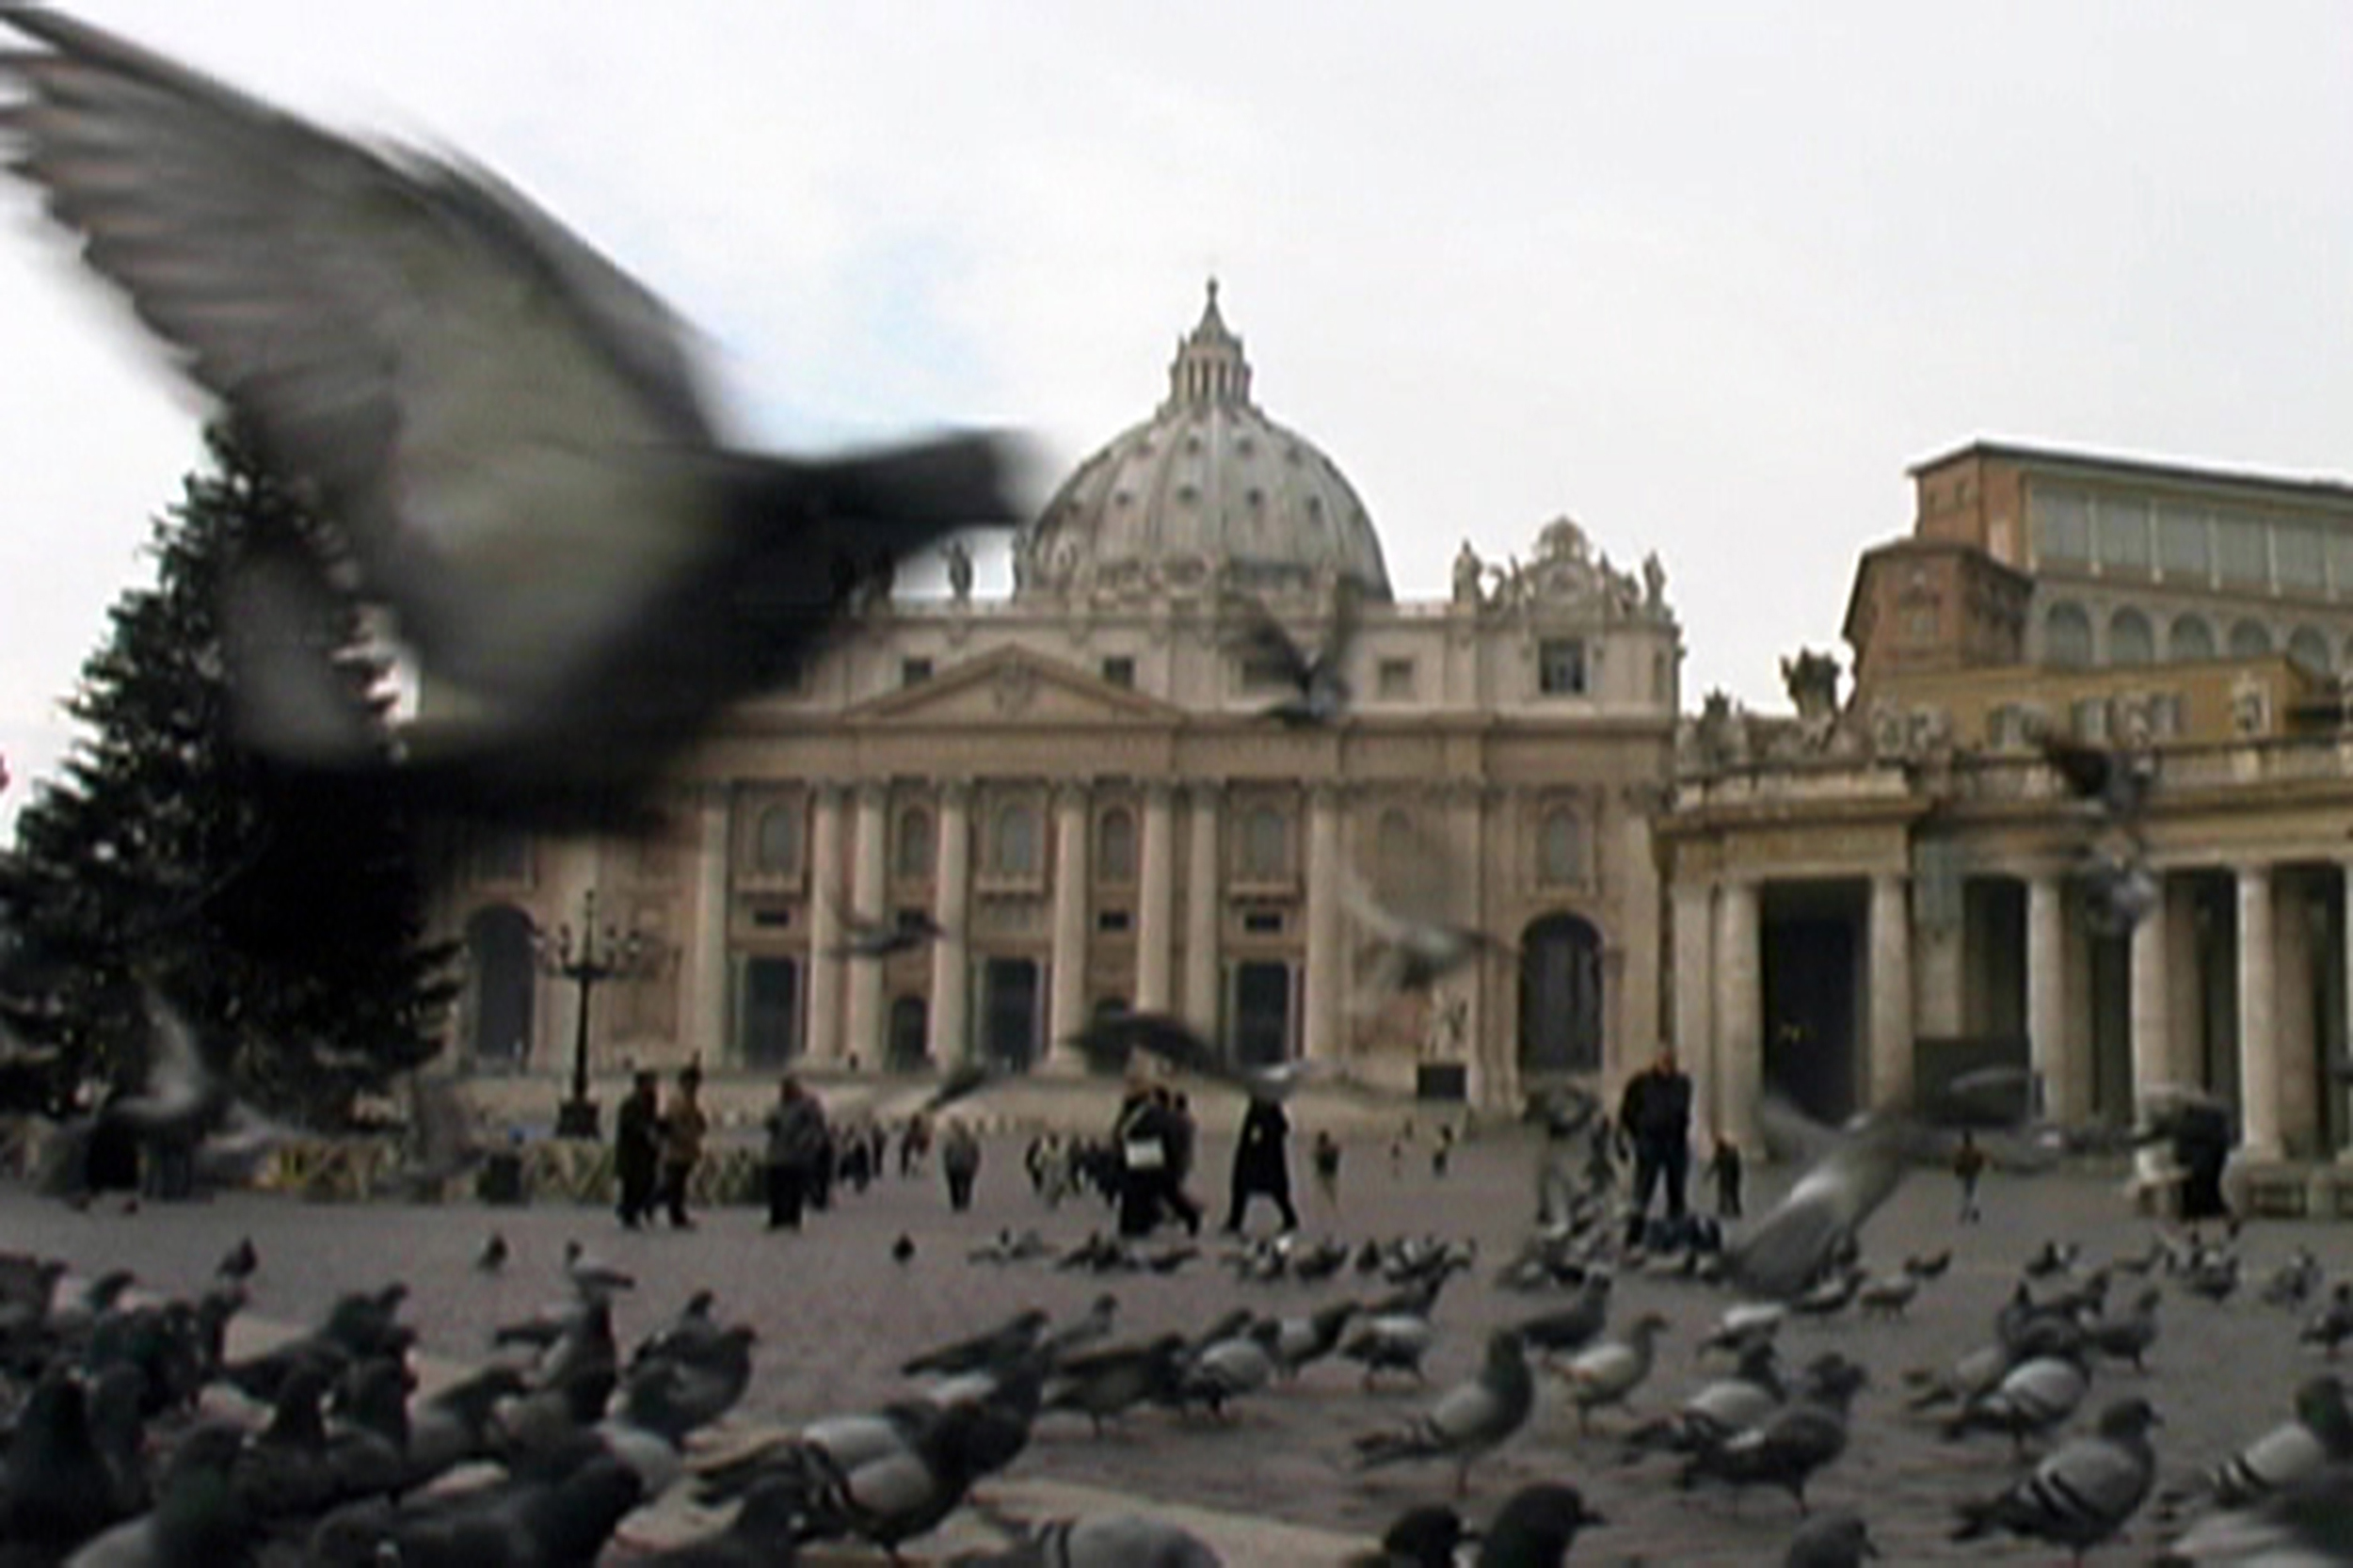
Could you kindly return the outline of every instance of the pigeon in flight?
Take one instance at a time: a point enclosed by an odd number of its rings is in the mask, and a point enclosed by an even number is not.
[[[1231,640],[1247,663],[1279,676],[1286,693],[1260,713],[1296,729],[1332,725],[1344,714],[1353,695],[1341,669],[1355,633],[1359,589],[1353,579],[1342,578],[1337,585],[1330,625],[1323,642],[1311,652],[1300,645],[1258,599],[1238,593],[1231,599],[1241,624]]]
[[[1908,1132],[1900,1118],[1876,1113],[1835,1134],[1826,1134],[1791,1109],[1770,1100],[1759,1109],[1769,1135],[1817,1150],[1812,1162],[1781,1202],[1727,1253],[1728,1275],[1737,1285],[1758,1296],[1786,1303],[1817,1283],[1833,1259],[1901,1181]]]
[[[1071,1038],[1070,1044],[1093,1063],[1116,1064],[1131,1052],[1140,1050],[1184,1071],[1238,1088],[1256,1099],[1285,1099],[1312,1070],[1312,1064],[1298,1062],[1258,1067],[1237,1065],[1228,1055],[1176,1016],[1155,1013],[1128,1013],[1095,1020]]]
[[[227,609],[239,721],[249,745],[301,778],[392,778],[407,803],[536,828],[600,825],[639,808],[669,761],[726,707],[772,685],[808,659],[852,595],[956,529],[1016,520],[1013,443],[981,433],[816,461],[724,448],[679,323],[652,294],[488,170],[456,158],[347,140],[95,27],[45,8],[5,5],[0,22],[33,42],[0,60],[8,160],[195,382],[224,405],[276,472],[299,485],[328,536],[252,552],[232,578]],[[383,764],[325,657],[296,629],[340,588],[389,608],[429,688],[455,698],[406,731],[400,760]]]

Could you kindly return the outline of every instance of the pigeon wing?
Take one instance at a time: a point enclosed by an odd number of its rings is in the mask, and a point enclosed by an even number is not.
[[[0,112],[21,174],[47,190],[51,216],[82,237],[86,262],[126,292],[138,317],[180,351],[185,372],[248,422],[277,466],[314,484],[374,594],[390,600],[427,664],[489,705],[529,706],[638,617],[651,599],[712,550],[724,518],[705,479],[678,455],[708,447],[709,428],[668,314],[644,289],[486,171],[347,142],[104,32],[46,11],[8,7],[7,23],[50,49],[11,54],[1,68],[25,93]]]

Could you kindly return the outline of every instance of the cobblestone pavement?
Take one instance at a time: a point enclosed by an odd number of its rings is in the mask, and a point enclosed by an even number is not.
[[[1065,1244],[1110,1222],[1101,1205],[1080,1199],[1050,1212],[1029,1192],[1014,1144],[991,1144],[974,1211],[952,1216],[936,1174],[848,1195],[799,1235],[769,1236],[753,1209],[710,1211],[693,1233],[623,1233],[604,1210],[572,1207],[344,1207],[244,1194],[182,1207],[79,1214],[15,1190],[0,1192],[0,1247],[65,1256],[80,1272],[124,1264],[160,1290],[195,1286],[241,1234],[253,1235],[264,1262],[252,1287],[255,1312],[289,1321],[313,1319],[337,1291],[407,1278],[425,1350],[451,1358],[480,1356],[490,1325],[561,1299],[561,1242],[575,1235],[642,1281],[618,1318],[625,1337],[667,1316],[695,1286],[714,1286],[728,1316],[755,1321],[763,1336],[747,1417],[789,1421],[874,1405],[903,1390],[894,1368],[912,1352],[1032,1304],[1070,1316],[1105,1288],[1120,1298],[1123,1334],[1199,1327],[1231,1304],[1298,1311],[1358,1288],[1353,1273],[1323,1286],[1243,1286],[1207,1261],[1173,1277],[1092,1275],[968,1264],[965,1251],[1005,1226],[1032,1226]],[[1946,1361],[1980,1341],[2026,1254],[2046,1236],[2080,1240],[2092,1260],[2140,1250],[2151,1229],[2130,1214],[2113,1180],[2080,1176],[1987,1181],[1983,1225],[1957,1226],[1949,1177],[1916,1174],[1866,1232],[1866,1259],[1891,1265],[1906,1251],[1955,1247],[1957,1262],[1900,1322],[1794,1323],[1784,1335],[1794,1359],[1833,1346],[1867,1363],[1876,1378],[1857,1406],[1856,1442],[1814,1487],[1816,1506],[1859,1508],[1895,1562],[2051,1560],[2048,1549],[1945,1541],[1954,1498],[2000,1487],[2015,1473],[2003,1439],[1950,1444],[1901,1410],[1900,1370]],[[1365,1395],[1348,1368],[1325,1365],[1222,1423],[1146,1413],[1097,1442],[1081,1423],[1050,1418],[1009,1475],[1364,1538],[1407,1505],[1446,1496],[1451,1477],[1439,1465],[1353,1474],[1344,1463],[1351,1435],[1405,1417],[1427,1397],[1409,1389]],[[2292,1387],[2317,1361],[2295,1343],[2296,1318],[2253,1301],[2252,1286],[2297,1242],[2313,1247],[2332,1278],[2353,1272],[2353,1227],[2281,1221],[2249,1226],[2249,1291],[2223,1307],[2170,1291],[2150,1374],[2101,1371],[2085,1414],[2123,1392],[2148,1392],[2165,1416],[2158,1448],[2167,1476],[2185,1475],[2285,1417]],[[1678,1494],[1666,1468],[1616,1463],[1623,1416],[1604,1416],[1587,1439],[1547,1388],[1531,1428],[1474,1474],[1474,1515],[1525,1480],[1567,1477],[1613,1522],[1579,1544],[1580,1562],[1777,1562],[1796,1513],[1780,1495]],[[1460,1147],[1444,1181],[1417,1152],[1395,1176],[1383,1144],[1350,1145],[1338,1214],[1324,1211],[1299,1172],[1306,1234],[1472,1236],[1489,1263],[1508,1255],[1529,1221],[1531,1144],[1501,1137]],[[1674,1325],[1641,1411],[1666,1409],[1700,1380],[1691,1345],[1728,1298],[1700,1286],[1632,1275],[1620,1280],[1613,1320],[1656,1307]],[[1441,1389],[1474,1367],[1486,1330],[1545,1302],[1494,1288],[1485,1266],[1447,1291],[1430,1381]],[[1227,1144],[1209,1138],[1193,1187],[1220,1218]],[[507,1235],[516,1257],[502,1276],[479,1275],[470,1263],[491,1228]],[[2145,1514],[2107,1560],[2145,1560],[2159,1533]],[[1785,1178],[1769,1171],[1753,1184],[1753,1212]],[[888,1256],[903,1231],[918,1249],[904,1267]]]

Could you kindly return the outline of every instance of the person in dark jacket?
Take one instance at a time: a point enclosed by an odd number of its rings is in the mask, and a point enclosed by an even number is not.
[[[982,1144],[972,1128],[963,1121],[951,1121],[941,1141],[941,1167],[946,1181],[952,1210],[961,1213],[968,1210],[975,1183],[982,1160]]]
[[[1278,1205],[1284,1232],[1295,1231],[1300,1224],[1289,1194],[1287,1144],[1289,1128],[1287,1114],[1275,1100],[1253,1097],[1242,1122],[1235,1153],[1229,1210],[1225,1229],[1230,1233],[1240,1233],[1251,1197],[1263,1194]]]
[[[1672,1049],[1662,1049],[1653,1064],[1627,1082],[1618,1117],[1621,1130],[1632,1146],[1636,1168],[1632,1212],[1628,1224],[1627,1245],[1639,1245],[1645,1233],[1651,1196],[1663,1176],[1666,1188],[1666,1217],[1671,1224],[1686,1218],[1686,1188],[1689,1157],[1690,1080],[1680,1071]]]
[[[1117,1230],[1123,1238],[1146,1236],[1158,1222],[1172,1147],[1181,1134],[1172,1112],[1147,1084],[1132,1083],[1114,1125],[1112,1152],[1117,1162]]]
[[[778,1103],[766,1121],[765,1173],[770,1229],[800,1228],[804,1206],[822,1162],[829,1157],[827,1132],[821,1105],[793,1077],[788,1074],[781,1080]]]
[[[618,1192],[617,1213],[623,1226],[634,1228],[651,1213],[657,1190],[661,1144],[657,1075],[648,1069],[635,1073],[632,1089],[619,1106],[616,1120],[615,1165]]]

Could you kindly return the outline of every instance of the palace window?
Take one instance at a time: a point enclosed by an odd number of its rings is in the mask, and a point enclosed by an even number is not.
[[[1241,881],[1269,884],[1287,877],[1289,862],[1288,820],[1280,810],[1268,805],[1251,808],[1241,818],[1239,840],[1239,872]]]
[[[1582,695],[1589,689],[1585,643],[1577,638],[1543,639],[1538,648],[1539,691],[1547,696]]]
[[[1126,689],[1134,688],[1136,673],[1134,658],[1128,656],[1111,656],[1102,660],[1100,666],[1100,678],[1108,684]]]
[[[1411,658],[1383,658],[1377,664],[1377,694],[1384,700],[1410,700],[1416,694],[1415,663]]]
[[[1584,827],[1576,809],[1561,806],[1545,813],[1540,827],[1538,863],[1542,884],[1553,887],[1572,886],[1584,881],[1586,855]]]
[[[2124,608],[2117,611],[2111,618],[2108,635],[2108,663],[2113,665],[2138,665],[2152,664],[2154,659],[2153,632],[2146,616],[2137,609]]]
[[[763,877],[788,878],[797,873],[800,858],[801,815],[798,804],[778,804],[761,810],[757,822],[754,845],[754,871]]]
[[[2073,603],[2062,602],[2052,607],[2045,616],[2043,663],[2061,667],[2088,667],[2092,662],[2091,629],[2088,616],[2082,607]]]
[[[1034,806],[1017,801],[1001,807],[994,819],[990,849],[990,869],[995,875],[1007,878],[1030,878],[1037,875],[1039,863],[1039,814]]]
[[[2250,620],[2241,620],[2233,627],[2230,636],[2229,651],[2233,660],[2267,657],[2274,649],[2270,632],[2263,624]]]
[[[1126,884],[1133,881],[1136,874],[1136,834],[1133,815],[1124,808],[1113,808],[1104,812],[1098,821],[1096,832],[1097,876],[1100,881],[1112,884]]]
[[[2185,614],[2176,617],[2169,630],[2168,657],[2169,662],[2194,662],[2211,660],[2217,655],[2214,633],[2207,622],[2200,616]]]
[[[909,807],[899,815],[894,848],[894,866],[896,874],[901,880],[917,881],[927,879],[933,874],[936,857],[936,833],[934,820],[930,812],[920,807]]]
[[[932,680],[934,672],[933,661],[928,658],[912,657],[902,660],[901,667],[901,687],[913,687]]]

